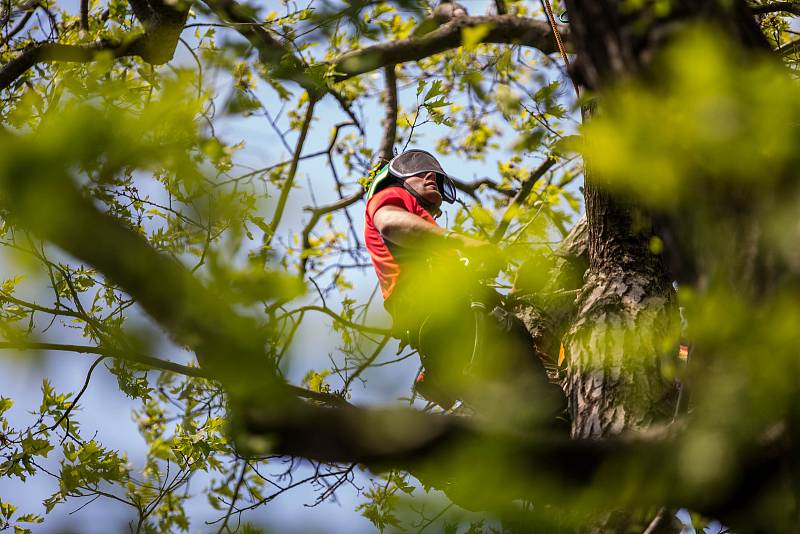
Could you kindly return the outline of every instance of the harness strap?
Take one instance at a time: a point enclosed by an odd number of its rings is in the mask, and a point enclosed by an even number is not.
[[[407,183],[405,179],[399,179],[404,189],[414,196],[423,208],[430,213],[432,217],[437,218],[442,214],[441,210],[434,205],[423,197],[409,185]]]

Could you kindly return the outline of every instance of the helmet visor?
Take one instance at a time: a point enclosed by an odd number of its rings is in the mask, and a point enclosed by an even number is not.
[[[450,176],[445,174],[437,174],[437,184],[439,191],[442,196],[443,201],[450,203],[452,203],[456,200],[457,196],[456,188],[454,183]]]
[[[428,172],[434,172],[437,177],[437,186],[444,202],[453,203],[456,199],[456,190],[455,185],[451,177],[446,173],[433,155],[428,152],[416,149],[411,149],[393,158],[389,165],[389,169],[392,174],[400,178],[406,178]]]

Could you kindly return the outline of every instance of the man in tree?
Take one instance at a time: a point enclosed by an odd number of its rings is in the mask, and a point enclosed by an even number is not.
[[[453,182],[433,155],[421,150],[410,150],[399,155],[378,171],[368,193],[365,227],[365,242],[378,276],[386,308],[392,317],[397,336],[418,350],[425,371],[418,376],[416,388],[421,395],[447,409],[458,399],[465,400],[485,415],[509,406],[508,402],[533,393],[541,398],[536,403],[526,402],[531,412],[551,415],[563,402],[560,390],[548,382],[544,368],[533,350],[525,328],[501,306],[501,295],[478,284],[476,273],[468,271],[458,259],[459,254],[475,263],[487,265],[497,260],[499,251],[490,243],[450,231],[436,224],[442,202],[454,202],[456,197]]]

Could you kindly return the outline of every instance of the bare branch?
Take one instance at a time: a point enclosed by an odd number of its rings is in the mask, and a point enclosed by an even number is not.
[[[332,318],[337,322],[347,327],[355,329],[365,333],[369,333],[385,335],[390,335],[391,331],[385,328],[373,327],[365,325],[357,324],[337,314],[331,310],[325,307],[313,305],[306,306],[302,306],[277,318],[281,319],[287,316],[308,311],[317,311],[325,314]]]
[[[312,215],[308,222],[305,226],[302,233],[303,251],[309,250],[311,246],[310,243],[310,235],[317,223],[323,215],[346,208],[363,198],[365,192],[363,189],[347,197],[341,199],[328,205],[315,208],[306,207],[305,211],[311,211]],[[300,270],[299,268],[301,278],[305,276],[307,264],[307,257],[301,257]]]
[[[307,268],[308,258],[306,251],[310,250],[311,246],[310,241],[310,235],[322,215],[345,208],[352,204],[363,196],[364,192],[361,190],[355,194],[347,197],[342,196],[342,184],[338,177],[334,165],[332,154],[334,148],[340,131],[343,127],[356,125],[360,129],[359,124],[349,123],[340,123],[335,125],[333,133],[329,144],[326,150],[320,152],[320,154],[327,154],[329,164],[332,170],[340,200],[328,206],[324,206],[320,208],[310,207],[305,207],[304,211],[310,211],[312,215],[309,221],[305,226],[302,233],[302,244],[301,259],[299,267],[299,274],[301,279],[305,277]],[[347,212],[345,213],[352,228],[352,223]]]
[[[280,194],[273,218],[264,237],[262,246],[264,251],[268,248],[274,236],[283,214],[290,191],[294,183],[294,179],[297,171],[300,154],[303,148],[310,127],[317,98],[316,96],[309,94],[309,101],[301,128],[288,174],[281,190]]]
[[[787,56],[800,50],[800,39],[796,39],[782,45],[774,51],[779,55],[782,56]]]
[[[384,103],[386,107],[386,113],[383,124],[384,129],[381,143],[378,153],[381,163],[387,163],[392,159],[397,127],[398,104],[397,89],[396,65],[389,65],[384,68],[384,72],[386,83],[386,91],[384,97]]]
[[[106,356],[104,355],[97,358],[89,368],[85,381],[81,389],[72,401],[70,405],[61,416],[50,428],[50,430],[56,429],[64,419],[68,417],[72,410],[76,407],[78,402],[88,387],[91,379],[92,373],[96,367]],[[67,427],[69,427],[69,420],[67,423]]]
[[[556,163],[556,159],[552,157],[548,157],[522,184],[520,188],[506,209],[496,229],[491,238],[492,242],[499,242],[503,237],[518,207],[524,203],[536,182]]]
[[[364,131],[363,127],[361,123],[356,116],[352,109],[351,104],[343,95],[332,89],[327,90],[337,101],[342,109],[352,122],[358,129],[361,134],[364,135]]]
[[[515,194],[514,190],[501,188],[493,181],[487,177],[482,178],[471,182],[467,182],[451,177],[454,184],[457,189],[470,195],[474,199],[478,201],[477,190],[484,186],[495,191],[500,194],[509,198],[512,198]]]
[[[390,339],[390,335],[385,335],[373,351],[373,352],[346,380],[343,387],[344,391],[348,390],[351,383],[355,380],[370,366],[374,363]]]

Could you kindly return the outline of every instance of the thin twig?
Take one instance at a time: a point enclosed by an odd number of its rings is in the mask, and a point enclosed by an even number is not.
[[[360,331],[362,332],[387,335],[391,333],[389,329],[367,326],[354,323],[337,314],[331,310],[320,306],[312,305],[308,305],[292,310],[277,318],[279,320],[289,316],[307,311],[316,311],[324,313],[343,325]]]
[[[243,464],[242,470],[233,493],[229,507],[222,524],[218,530],[216,534],[222,534],[226,527],[235,507],[235,504],[239,494],[242,485],[244,481],[245,475],[248,468],[246,460]]]
[[[309,94],[309,102],[306,110],[306,114],[302,124],[289,172],[281,191],[273,218],[264,237],[262,254],[268,249],[283,215],[290,191],[294,183],[294,179],[297,171],[300,155],[313,118],[314,108],[317,100],[316,96]]]
[[[388,342],[391,336],[386,334],[371,355],[349,376],[344,385],[344,391],[348,390],[351,383],[363,373],[366,369],[372,365]]]
[[[517,193],[511,201],[503,214],[499,223],[491,238],[492,242],[497,243],[502,239],[516,211],[526,200],[536,182],[556,163],[556,159],[548,156],[545,160],[522,184]]]
[[[83,386],[70,405],[61,416],[50,428],[50,430],[56,429],[64,419],[66,419],[78,402],[88,387],[92,373],[97,365],[104,359],[109,356],[102,355],[96,359],[89,369]],[[67,432],[69,432],[69,428],[67,428]]]

